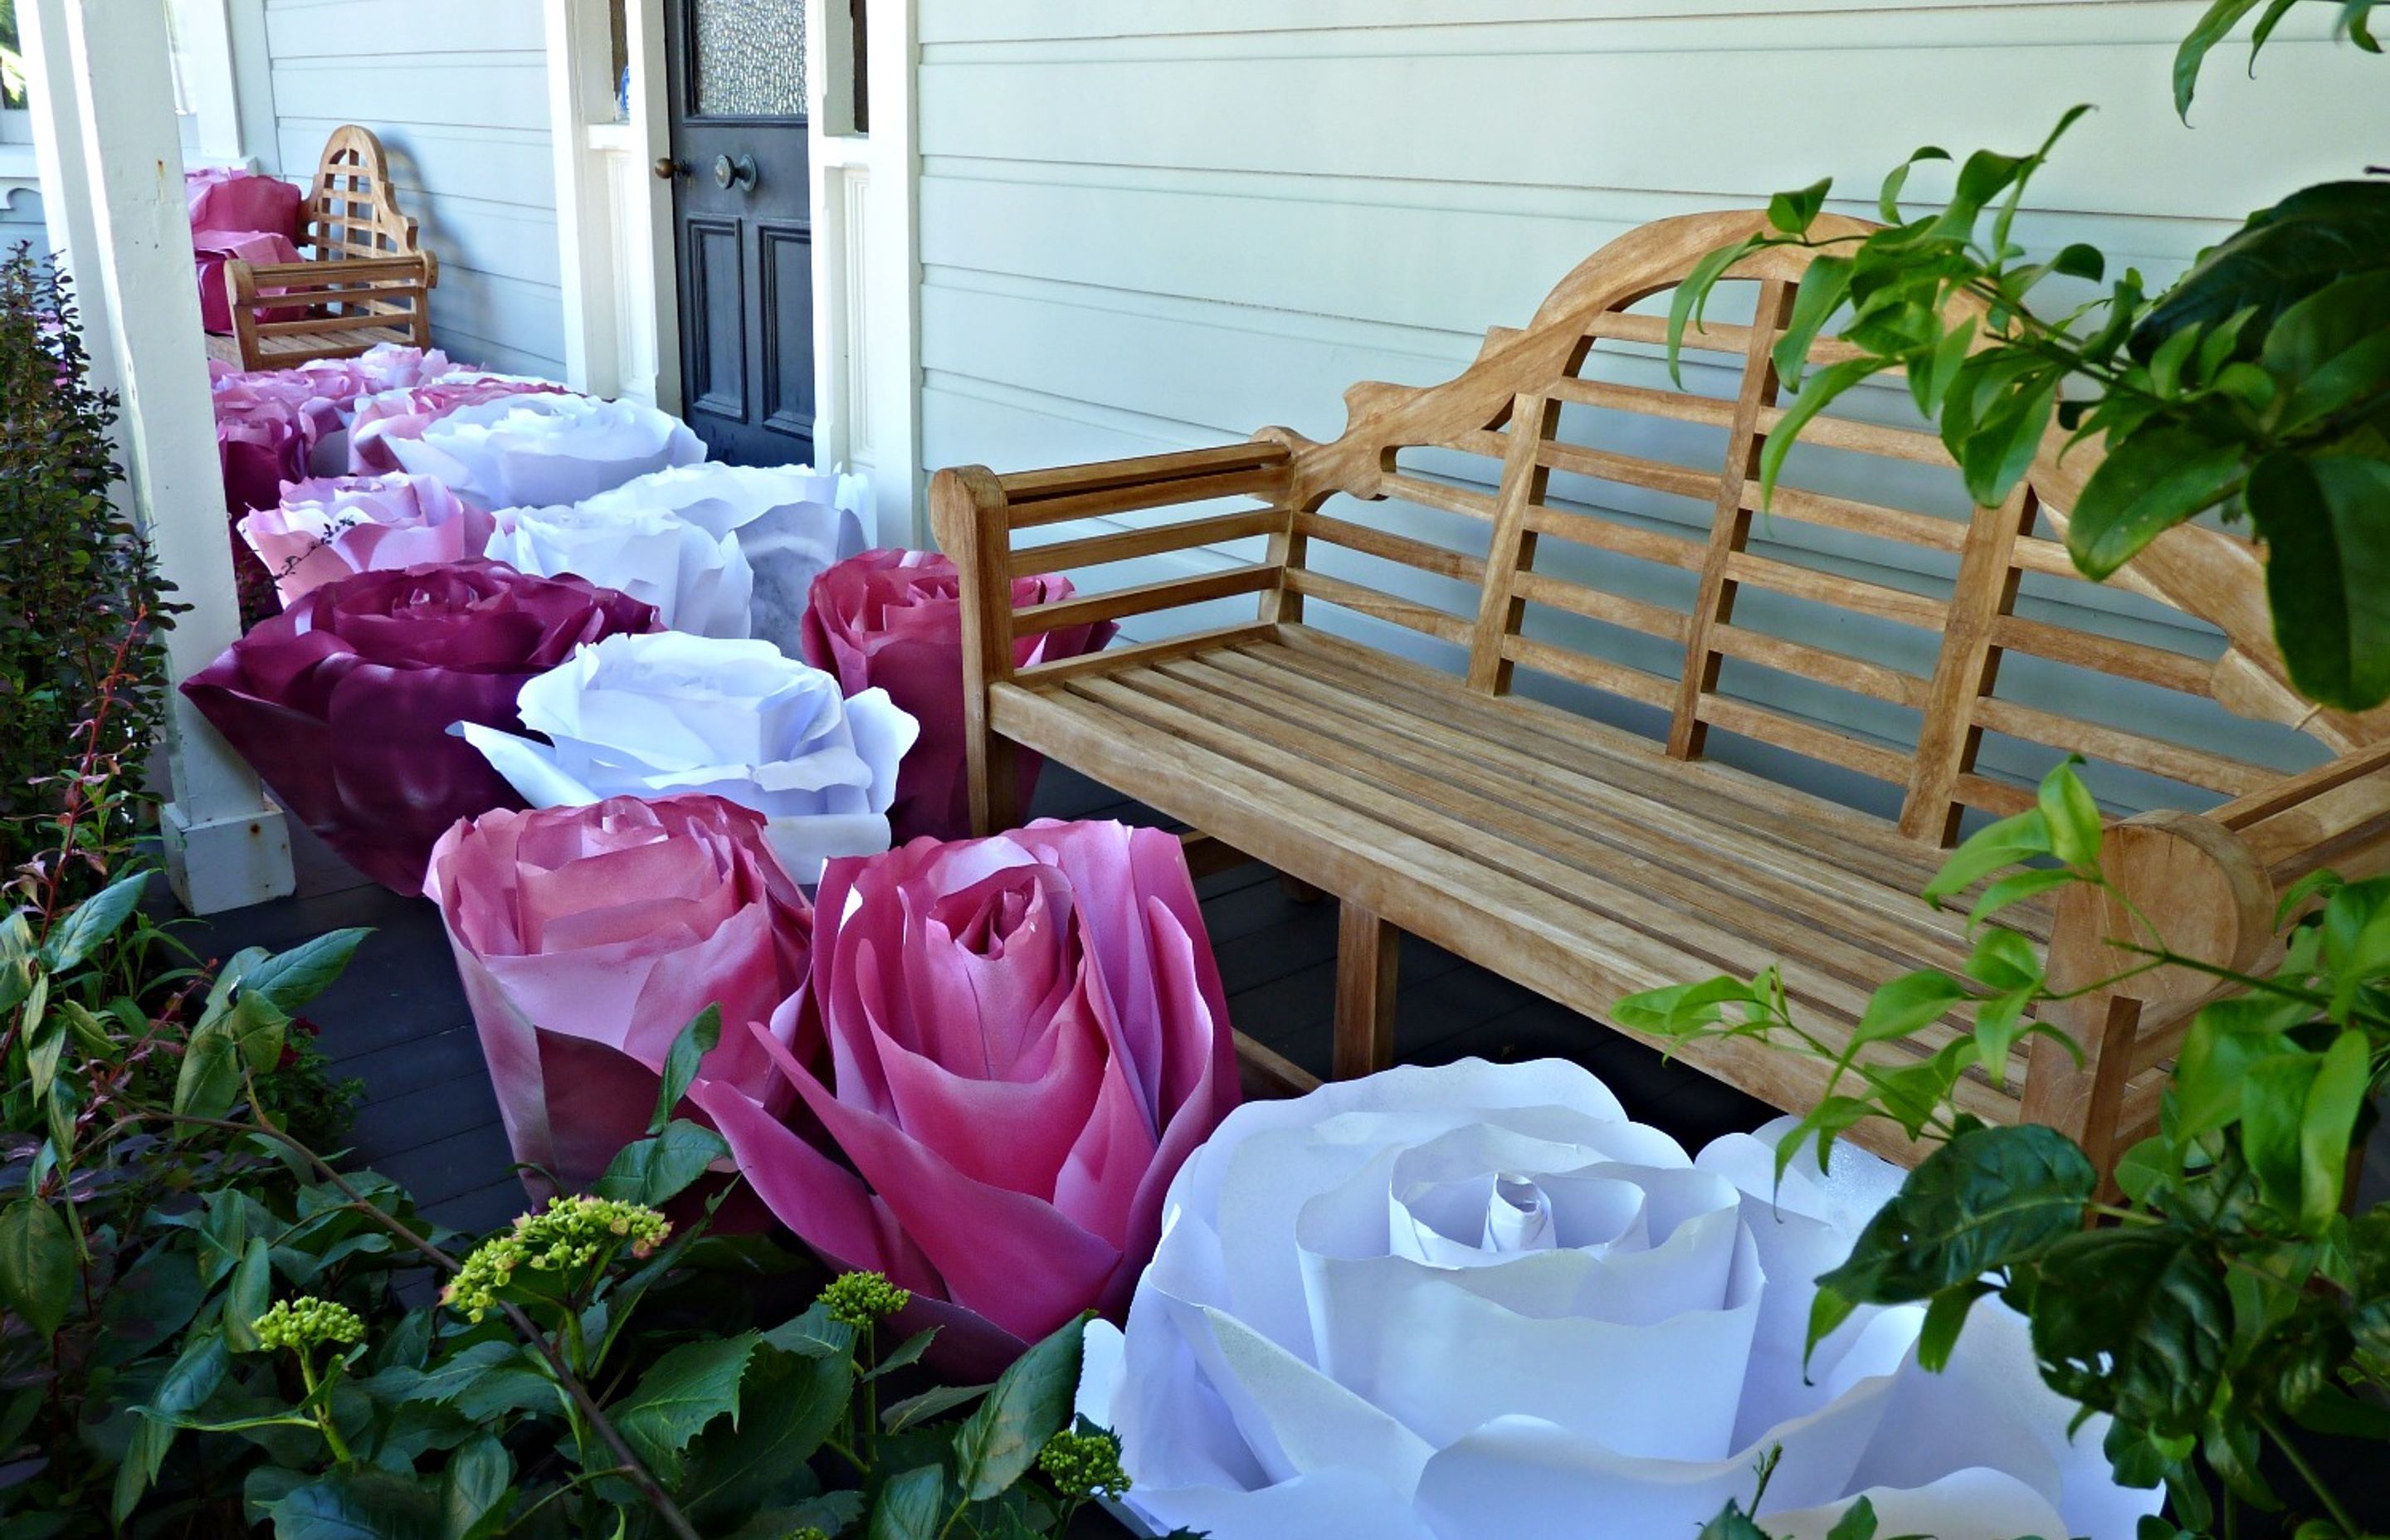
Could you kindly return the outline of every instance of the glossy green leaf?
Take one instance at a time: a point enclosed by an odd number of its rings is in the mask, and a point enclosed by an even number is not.
[[[1613,1018],[1619,1025],[1657,1035],[1687,1036],[1724,1020],[1728,1007],[1754,1007],[1762,998],[1751,983],[1724,974],[1694,983],[1668,986],[1624,996],[1613,1008]]]
[[[2081,1149],[2051,1128],[2027,1124],[1970,1131],[1936,1149],[1910,1173],[1897,1195],[1865,1226],[1846,1262],[1818,1280],[1844,1299],[1864,1303],[1915,1303],[2024,1259],[2077,1229],[2097,1186],[2098,1174]]]
[[[440,1498],[442,1540],[470,1540],[484,1530],[484,1520],[503,1511],[513,1477],[513,1458],[495,1435],[486,1432],[471,1438],[452,1452],[442,1476]]]
[[[719,1004],[710,1004],[680,1032],[669,1051],[662,1073],[658,1097],[649,1128],[650,1135],[659,1134],[665,1128],[696,1075],[704,1057],[718,1046],[723,1025]]]
[[[1703,1527],[1694,1540],[1770,1540],[1767,1532],[1742,1512],[1739,1504],[1730,1500],[1719,1514]]]
[[[224,1304],[224,1327],[228,1346],[236,1353],[257,1352],[261,1346],[253,1324],[272,1304],[271,1245],[263,1236],[252,1237],[230,1274]]]
[[[2274,425],[2276,431],[2294,431],[2359,404],[2378,405],[2390,397],[2390,269],[2357,274],[2330,285],[2285,310],[2265,340],[2261,359],[2265,368],[2289,389]]]
[[[270,1508],[276,1540],[443,1540],[442,1497],[425,1482],[388,1471],[368,1469],[337,1469],[318,1480],[291,1491]]]
[[[59,1328],[73,1305],[78,1274],[77,1251],[72,1232],[60,1213],[47,1202],[32,1197],[20,1197],[0,1211],[0,1300],[41,1337],[47,1338]]]
[[[2072,866],[2088,866],[2097,862],[2101,846],[2102,818],[2095,800],[2070,762],[2052,770],[2039,785],[2037,802],[2049,828],[2052,854]]]
[[[2052,843],[2046,818],[2037,810],[2004,818],[1984,828],[1957,847],[1922,891],[1922,897],[1934,902],[1958,894],[1995,872],[2051,853]]]
[[[983,1402],[956,1433],[954,1444],[957,1486],[970,1500],[985,1501],[1009,1488],[1029,1470],[1047,1440],[1071,1423],[1073,1399],[1079,1374],[1084,1317],[1072,1322],[1039,1342],[1004,1372]]]
[[[1831,186],[1831,178],[1825,178],[1796,191],[1776,193],[1770,198],[1767,209],[1767,220],[1775,229],[1789,235],[1805,234],[1821,211]]]
[[[862,1377],[867,1380],[875,1380],[918,1363],[934,1341],[940,1331],[940,1328],[932,1327],[911,1336],[883,1356]]]
[[[597,1196],[657,1207],[684,1191],[704,1174],[712,1163],[729,1155],[728,1146],[719,1134],[693,1122],[679,1120],[669,1123],[660,1134],[630,1143],[618,1152],[590,1191]]]
[[[257,962],[243,971],[238,982],[243,992],[260,995],[285,1014],[297,1013],[338,979],[364,941],[372,933],[369,929],[353,928],[328,931],[289,950]]]
[[[2371,1066],[2368,1035],[2361,1029],[2344,1030],[2322,1055],[2306,1095],[2299,1132],[2301,1186],[2299,1213],[2303,1230],[2309,1235],[2320,1234],[2333,1220],[2341,1207],[2351,1144],[2370,1087]]]
[[[936,1540],[945,1509],[946,1476],[940,1467],[931,1466],[909,1469],[891,1479],[882,1489],[871,1513],[867,1540]]]
[[[1939,1373],[1946,1369],[1969,1312],[1978,1300],[1996,1291],[1996,1286],[1980,1279],[1972,1279],[1941,1290],[1932,1296],[1918,1339],[1919,1366],[1930,1373]]]
[[[1907,1037],[1943,1017],[1968,995],[1966,989],[1956,980],[1942,971],[1930,969],[1912,971],[1879,987],[1872,995],[1850,1039],[1853,1046]]]
[[[1764,507],[1802,429],[1839,397],[1872,375],[1893,366],[1889,360],[1869,357],[1841,360],[1807,377],[1802,391],[1764,442],[1761,457],[1761,490]]]
[[[709,1534],[756,1508],[806,1497],[811,1479],[806,1466],[846,1410],[854,1380],[850,1364],[842,1358],[798,1354],[760,1345],[741,1383],[738,1420],[720,1419],[704,1429],[687,1447],[679,1497],[693,1522]]]
[[[2294,686],[2319,703],[2349,711],[2366,711],[2390,698],[2390,461],[2347,456],[2307,458],[2279,451],[2261,459],[2248,480],[2247,505],[2268,550],[2268,584],[2279,643]]]
[[[1857,1498],[1828,1533],[1825,1540],[1876,1540],[1879,1520],[1870,1499],[1864,1495]]]
[[[989,1384],[938,1386],[890,1405],[881,1411],[882,1429],[889,1433],[899,1432],[977,1400],[993,1387]]]
[[[2088,1406],[2145,1424],[2161,1434],[2190,1435],[2203,1427],[2230,1351],[2231,1312],[2221,1264],[2194,1233],[2179,1226],[2077,1231],[2058,1240],[2022,1267],[2006,1297],[2030,1316],[2034,1345],[2047,1382]]]
[[[2029,868],[1987,884],[1969,913],[1969,930],[1979,928],[1992,917],[2014,905],[2083,879],[2066,868]]]
[[[2255,214],[2240,229],[2206,251],[2135,327],[2129,345],[2133,356],[2147,361],[2165,340],[2189,325],[2214,326],[2252,306],[2258,314],[2241,340],[2243,350],[2254,356],[2277,316],[2314,292],[2350,275],[2390,267],[2390,181],[2350,180],[2311,186]]]
[[[45,964],[53,971],[65,974],[84,962],[103,942],[116,933],[132,915],[148,882],[147,872],[118,879],[75,906],[60,920],[40,948]]]
[[[1948,161],[1952,157],[1939,147],[1921,147],[1886,176],[1879,193],[1879,209],[1883,224],[1895,226],[1901,224],[1899,199],[1909,175],[1917,165],[1930,161]]]
[[[736,1426],[739,1408],[739,1384],[760,1343],[760,1334],[751,1331],[730,1337],[696,1341],[673,1349],[649,1369],[630,1394],[608,1409],[618,1431],[642,1459],[660,1472],[678,1472],[680,1451],[715,1418],[729,1416]]]
[[[2243,447],[2235,442],[2218,440],[2180,419],[2161,416],[2110,446],[2107,457],[2087,481],[2067,531],[2067,545],[2077,568],[2094,580],[2104,580],[2162,533],[2214,506],[2237,489],[2244,474]]]
[[[1761,245],[1760,237],[1755,237],[1703,254],[1672,293],[1667,326],[1667,354],[1672,381],[1682,389],[1681,360],[1682,339],[1689,323],[1698,331],[1709,296],[1726,271]]]
[[[1846,257],[1827,254],[1816,257],[1802,276],[1785,330],[1776,344],[1771,356],[1785,389],[1797,389],[1808,365],[1808,353],[1825,324],[1848,298],[1853,263]]]
[[[111,1515],[120,1525],[131,1514],[158,1472],[178,1432],[175,1420],[191,1417],[217,1392],[228,1371],[231,1358],[221,1330],[208,1329],[188,1338],[145,1406],[136,1414],[129,1447],[119,1467],[111,1499]]]

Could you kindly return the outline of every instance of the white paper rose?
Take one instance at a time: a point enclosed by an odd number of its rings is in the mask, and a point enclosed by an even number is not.
[[[656,606],[665,627],[695,635],[740,639],[750,635],[753,575],[735,536],[715,534],[663,507],[604,507],[602,498],[575,506],[497,509],[485,554],[536,576],[572,574]]]
[[[1816,1276],[1844,1260],[1860,1226],[1899,1186],[1899,1170],[1844,1145],[1825,1176],[1804,1156],[1771,1198],[1778,1125],[1714,1144],[1696,1163],[1661,1132],[1634,1123],[1592,1074],[1559,1060],[1504,1067],[1473,1060],[1437,1069],[1407,1068],[1237,1110],[1177,1175],[1164,1212],[1164,1237],[1136,1293],[1125,1333],[1091,1324],[1080,1410],[1122,1437],[1135,1515],[1160,1533],[1182,1525],[1223,1540],[1527,1540],[1693,1535],[1731,1499],[1751,1505],[1757,1460],[1782,1448],[1763,1508],[1818,1536],[1861,1494],[1903,1521],[1880,1533],[1965,1537],[2034,1534],[2127,1540],[2157,1495],[2116,1488],[2100,1449],[2101,1423],[2067,1440],[2074,1406],[2040,1385],[2017,1316],[1979,1303],[1946,1375],[1917,1368],[1920,1309],[1862,1309],[1818,1346],[1805,1383],[1801,1353]]]
[[[684,423],[649,406],[568,394],[515,394],[457,409],[423,428],[419,437],[388,439],[387,444],[405,470],[439,479],[469,503],[489,509],[576,504],[659,469],[702,461],[705,447]]]
[[[767,641],[705,638],[668,633],[607,638],[525,685],[517,702],[524,725],[552,740],[546,745],[469,722],[456,728],[535,807],[585,804],[619,795],[662,798],[690,793],[712,793],[763,813],[775,853],[795,880],[813,885],[829,856],[877,853],[891,843],[888,818],[899,763],[919,734],[916,721],[877,689],[842,700],[835,677],[786,658]]]
[[[754,574],[752,634],[772,639],[793,657],[813,580],[829,567],[867,548],[867,481],[860,475],[816,472],[806,467],[740,467],[709,462],[667,469],[636,479],[584,505],[593,512],[623,512],[664,508],[720,537],[735,535]]]

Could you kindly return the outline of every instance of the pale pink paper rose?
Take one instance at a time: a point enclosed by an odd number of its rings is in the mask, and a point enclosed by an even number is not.
[[[425,888],[445,922],[516,1160],[548,1172],[565,1191],[585,1190],[624,1144],[642,1136],[657,1101],[663,1061],[684,1028],[710,1005],[720,1007],[724,1031],[700,1072],[769,1117],[793,1100],[771,1058],[790,1051],[774,1009],[805,984],[813,916],[802,893],[767,853],[759,815],[710,795],[649,802],[629,797],[523,813],[499,810],[456,825],[434,847]]]
[[[934,551],[874,549],[837,563],[815,580],[799,636],[805,662],[836,675],[849,697],[877,687],[920,723],[920,739],[902,765],[891,823],[898,842],[923,835],[951,839],[970,833],[961,649],[959,577],[953,559]],[[1022,668],[1100,651],[1118,631],[1106,622],[1016,637],[1013,664]],[[1012,579],[1012,604],[1018,609],[1072,597],[1073,585],[1060,575],[1024,575]],[[1021,802],[1029,803],[1043,761],[1024,752],[1019,767]]]
[[[750,1033],[803,1104],[786,1118],[751,1088],[706,1078],[692,1088],[765,1204],[835,1266],[879,1270],[913,1293],[912,1321],[943,1328],[931,1360],[950,1374],[988,1375],[1086,1308],[1119,1315],[1161,1230],[1163,1196],[1177,1168],[1237,1103],[1238,1079],[1224,993],[1177,838],[1112,823],[1043,823],[991,839],[944,843],[924,839],[881,855],[829,862],[819,892],[812,988]],[[820,1145],[790,1124],[809,1112],[826,1133]],[[817,1056],[789,1049],[818,1033],[827,1040]]]
[[[383,474],[403,469],[391,441],[419,439],[425,429],[457,409],[521,394],[572,394],[566,387],[552,382],[502,375],[457,372],[415,385],[387,390],[358,401],[350,427],[349,468],[355,474]]]
[[[400,569],[425,563],[459,561],[482,556],[495,528],[490,514],[463,505],[443,485],[429,478],[396,473],[385,476],[322,478],[287,484],[277,506],[251,512],[238,524],[243,537],[272,576],[285,609],[315,587],[365,571]]]

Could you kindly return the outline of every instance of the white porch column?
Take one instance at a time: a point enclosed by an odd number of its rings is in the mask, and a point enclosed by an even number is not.
[[[238,635],[238,607],[196,289],[163,6],[114,0],[32,0],[36,66],[36,116],[44,127],[45,177],[64,217],[85,326],[108,344],[123,402],[120,432],[134,510],[179,602],[191,606],[167,635],[170,676],[175,683],[206,666]],[[194,913],[212,913],[283,895],[293,886],[284,815],[265,801],[258,779],[177,691],[172,694],[165,745],[174,796],[163,817],[170,877],[179,896]]]

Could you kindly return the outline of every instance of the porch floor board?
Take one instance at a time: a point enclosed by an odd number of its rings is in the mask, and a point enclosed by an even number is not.
[[[436,910],[429,902],[359,886],[263,905],[193,924],[184,937],[200,956],[221,959],[250,944],[279,949],[343,925],[375,929],[345,975],[307,1010],[337,1074],[357,1076],[366,1085],[349,1143],[356,1160],[411,1187],[429,1215],[458,1230],[482,1231],[504,1224],[524,1205],[471,1020]],[[1396,1045],[1402,1061],[1436,1064],[1475,1055],[1504,1061],[1559,1055],[1588,1065],[1611,1085],[1634,1117],[1664,1129],[1692,1150],[1724,1132],[1753,1127],[1771,1115],[1767,1106],[1440,949],[1407,939],[1402,949]],[[1236,1025],[1317,1074],[1329,1070],[1337,914],[1333,904],[1291,900],[1268,870],[1248,866],[1205,879],[1198,887]],[[1061,767],[1048,766],[1034,800],[1038,815],[1159,822],[1154,814]]]

